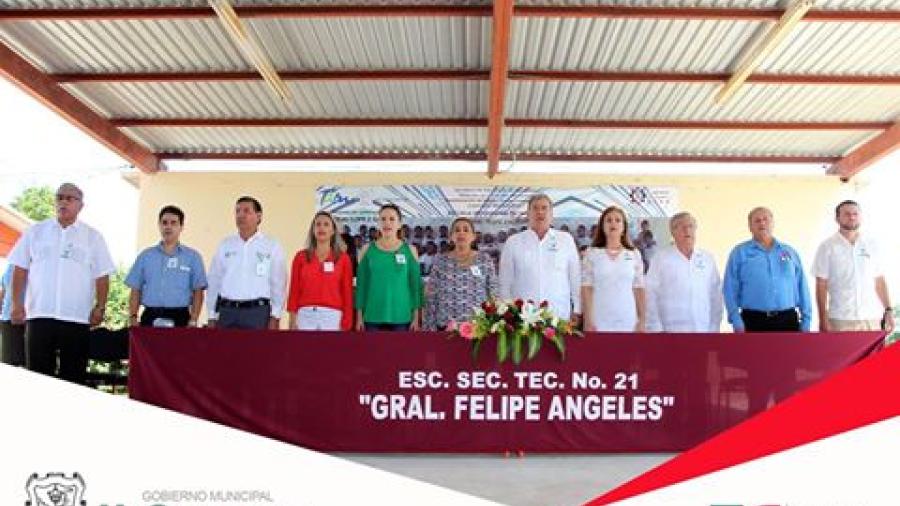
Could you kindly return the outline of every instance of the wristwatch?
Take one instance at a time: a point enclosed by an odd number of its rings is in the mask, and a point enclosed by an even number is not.
[[[893,311],[893,307],[891,306],[889,306],[884,309],[885,314],[886,313],[894,312]]]

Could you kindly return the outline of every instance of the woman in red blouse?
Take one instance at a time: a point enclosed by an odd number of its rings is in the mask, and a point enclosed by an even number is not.
[[[337,233],[338,227],[331,214],[321,210],[315,216],[309,230],[306,248],[296,253],[292,265],[290,289],[287,305],[290,316],[290,328],[304,330],[350,330],[353,322],[353,275],[351,262]]]

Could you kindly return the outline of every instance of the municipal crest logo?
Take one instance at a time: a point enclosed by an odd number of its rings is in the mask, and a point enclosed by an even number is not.
[[[27,479],[26,490],[28,497],[24,506],[86,506],[87,502],[83,498],[85,483],[80,473],[73,473],[69,478],[63,473],[48,473],[41,477],[35,472]]]

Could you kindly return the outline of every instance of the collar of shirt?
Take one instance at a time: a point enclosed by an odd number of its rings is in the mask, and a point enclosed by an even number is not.
[[[161,240],[156,247],[159,252],[164,255],[169,256],[177,256],[185,251],[180,242],[176,244],[175,252],[171,255],[165,251],[164,245]]]
[[[50,219],[57,230],[64,232],[68,230],[79,230],[82,224],[79,219],[75,221],[67,227],[63,227],[59,222],[57,218],[52,218]]]
[[[765,248],[761,243],[754,239],[751,239],[749,242],[751,247],[759,250],[765,253],[770,253],[784,249],[784,245],[779,241],[773,237],[772,247],[769,249]]]

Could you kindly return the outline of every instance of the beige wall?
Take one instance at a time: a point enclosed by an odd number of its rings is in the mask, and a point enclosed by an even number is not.
[[[186,211],[186,221],[183,241],[201,252],[208,263],[218,242],[226,235],[235,232],[232,213],[234,201],[241,195],[252,195],[261,200],[264,210],[262,230],[280,240],[289,259],[301,245],[314,209],[315,188],[324,184],[351,185],[410,184],[481,185],[521,185],[567,187],[580,187],[603,184],[631,184],[672,186],[676,188],[681,209],[690,211],[699,219],[699,246],[714,252],[721,270],[733,245],[747,239],[746,213],[753,207],[763,205],[770,207],[775,215],[775,236],[797,248],[808,272],[817,245],[834,227],[832,211],[835,204],[852,193],[854,188],[842,184],[835,178],[819,176],[806,177],[776,176],[754,177],[668,176],[637,177],[581,174],[547,176],[534,174],[503,175],[489,181],[483,174],[467,173],[340,173],[162,173],[141,178],[138,250],[158,240],[155,215],[164,204],[176,204]]]

